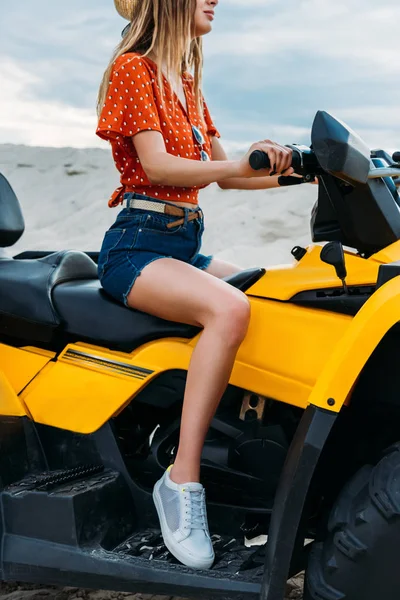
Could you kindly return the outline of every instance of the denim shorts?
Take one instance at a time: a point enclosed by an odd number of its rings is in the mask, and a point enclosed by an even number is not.
[[[160,258],[173,258],[187,263],[199,269],[204,270],[211,264],[212,256],[205,256],[199,253],[204,227],[203,216],[188,222],[188,215],[197,209],[184,208],[185,216],[184,223],[168,229],[167,224],[178,220],[178,217],[154,211],[131,208],[125,208],[120,211],[115,222],[106,233],[102,245],[98,262],[98,272],[101,283],[105,291],[117,300],[127,305],[127,298],[137,278],[141,273],[145,266]],[[160,202],[160,200],[137,194],[129,193],[124,195],[124,200],[134,198]]]

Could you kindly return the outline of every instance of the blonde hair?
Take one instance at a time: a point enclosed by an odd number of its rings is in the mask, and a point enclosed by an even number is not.
[[[114,62],[120,56],[128,52],[137,52],[145,57],[150,54],[154,55],[157,66],[159,85],[163,90],[162,70],[165,65],[167,80],[172,76],[179,77],[186,71],[191,70],[194,76],[194,86],[196,100],[202,115],[201,100],[201,87],[203,62],[202,41],[200,37],[193,39],[194,18],[196,7],[196,0],[141,0],[132,9],[131,22],[123,38],[116,48],[105,72],[99,90],[97,102],[97,112],[99,116],[104,105],[109,85]]]

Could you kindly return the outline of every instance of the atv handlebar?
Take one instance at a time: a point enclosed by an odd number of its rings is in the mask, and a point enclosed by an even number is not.
[[[297,175],[302,175],[307,181],[311,181],[315,175],[323,172],[312,149],[306,146],[298,145],[287,145],[293,152],[291,165]],[[374,150],[370,153],[372,158],[380,157],[385,159],[388,164],[384,167],[377,167],[370,170],[368,179],[388,177],[400,178],[400,151],[395,152],[392,157],[381,150]],[[270,169],[271,167],[270,160],[267,154],[261,150],[254,150],[249,157],[249,163],[253,170]],[[396,162],[390,165],[391,159]],[[395,185],[399,187],[398,180]]]
[[[256,150],[252,152],[249,158],[249,163],[253,170],[269,169],[271,167],[269,158],[267,154],[260,150]]]
[[[271,168],[270,160],[267,154],[260,150],[255,150],[250,154],[249,161],[250,165],[254,170],[269,169]],[[292,162],[291,167],[297,172],[303,168],[303,156],[301,151],[295,147],[291,146],[286,146],[293,150]]]

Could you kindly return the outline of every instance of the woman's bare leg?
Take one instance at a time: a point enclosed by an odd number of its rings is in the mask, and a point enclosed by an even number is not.
[[[204,329],[193,352],[188,372],[183,406],[179,446],[171,477],[177,483],[199,481],[200,460],[205,438],[211,421],[223,393],[228,383],[237,351],[246,334],[250,316],[250,306],[247,298],[243,293],[212,275],[197,269],[181,261],[166,258],[157,260],[146,267],[136,281],[128,298],[129,306],[166,319],[200,326]]]
[[[243,270],[242,268],[229,262],[214,258],[213,258],[209,266],[205,271],[210,274],[218,278],[223,278],[234,274]]]

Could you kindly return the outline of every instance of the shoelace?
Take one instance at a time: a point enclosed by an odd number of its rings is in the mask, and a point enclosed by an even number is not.
[[[185,505],[186,513],[185,522],[189,525],[191,529],[201,529],[203,530],[207,528],[206,524],[205,499],[205,490],[195,490],[185,489]]]

